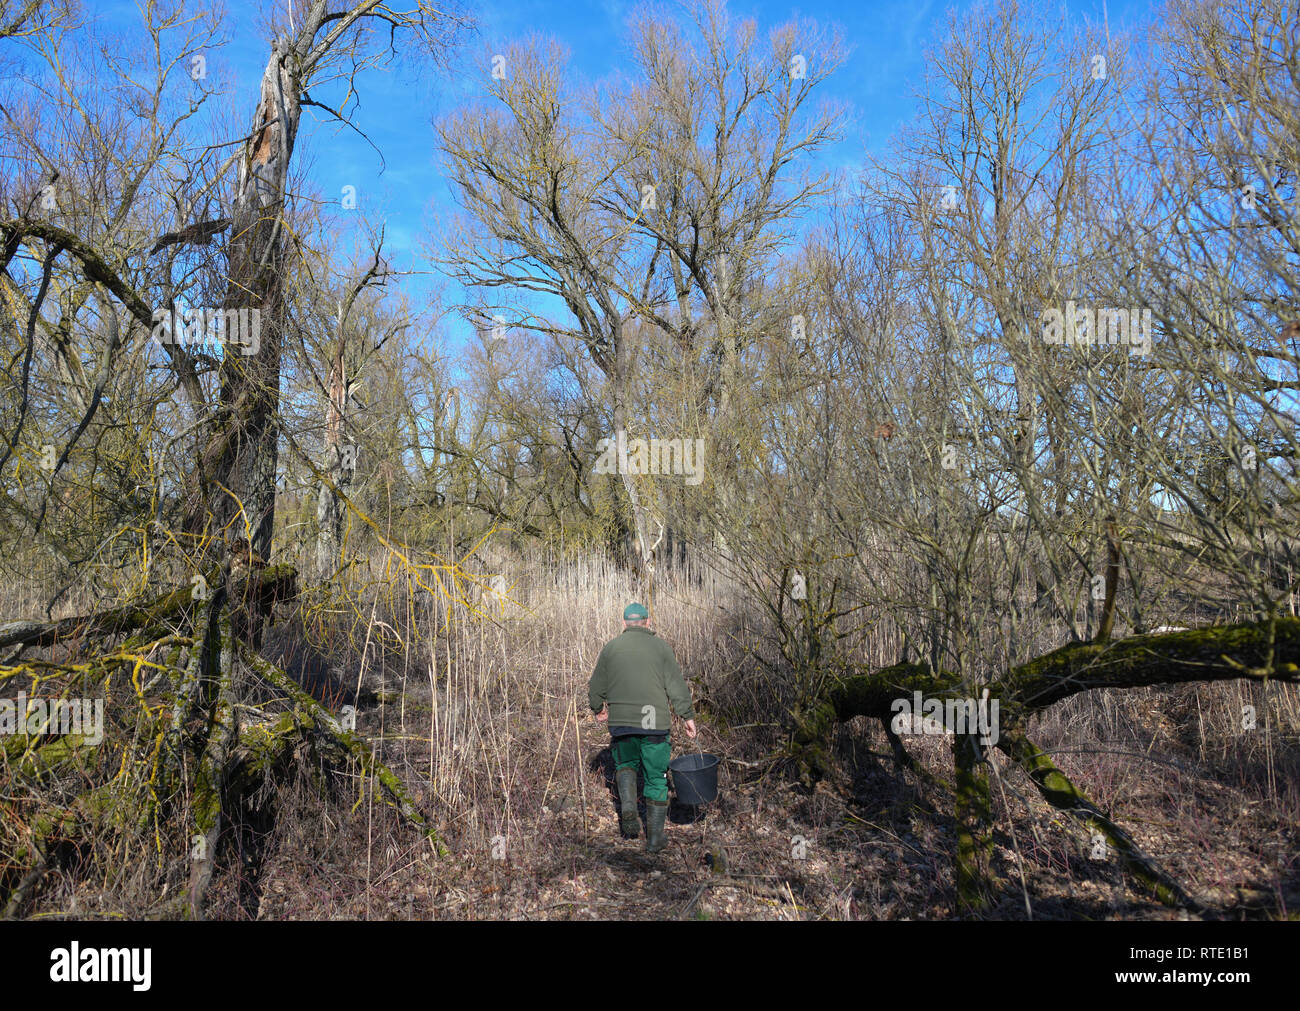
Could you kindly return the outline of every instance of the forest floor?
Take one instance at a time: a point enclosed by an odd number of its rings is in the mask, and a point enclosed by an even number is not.
[[[566,779],[552,775],[548,790],[512,790],[508,833],[449,833],[450,856],[436,858],[425,845],[392,846],[386,811],[371,798],[346,823],[314,837],[334,840],[322,853],[309,845],[282,846],[265,879],[259,918],[504,919],[944,919],[958,916],[951,870],[955,847],[948,743],[940,738],[911,738],[908,749],[940,783],[896,769],[881,731],[860,720],[839,737],[840,770],[810,791],[768,768],[742,730],[720,738],[705,728],[703,748],[722,757],[719,800],[701,809],[671,805],[666,850],[647,855],[644,834],[634,840],[620,837],[612,764],[603,727],[582,726],[583,769]],[[1300,917],[1300,825],[1278,805],[1268,805],[1257,782],[1228,783],[1225,768],[1201,761],[1163,727],[1168,717],[1152,715],[1150,745],[1164,744],[1167,751],[1071,747],[1072,741],[1039,736],[1063,768],[1129,831],[1143,848],[1225,918]],[[985,917],[1000,919],[1188,919],[1191,913],[1168,909],[1130,887],[1113,856],[1093,846],[1085,830],[1041,801],[1024,775],[994,756],[995,885]],[[1133,719],[1174,709],[1179,693],[1150,690],[1119,700]]]
[[[693,687],[702,749],[721,758],[718,800],[698,810],[672,805],[666,850],[648,856],[644,838],[621,838],[607,729],[590,717],[586,688],[599,648],[618,632],[617,606],[635,596],[619,571],[575,564],[510,581],[517,603],[485,620],[397,603],[379,618],[310,635],[288,620],[271,631],[264,652],[336,714],[355,702],[357,732],[404,784],[437,829],[442,855],[386,802],[372,777],[341,769],[325,796],[309,749],[259,804],[274,815],[251,833],[263,861],[225,858],[208,894],[211,918],[306,919],[947,919],[973,915],[956,907],[951,745],[943,736],[909,736],[905,745],[923,774],[898,768],[879,723],[860,718],[837,728],[832,772],[811,790],[797,783],[780,719],[779,684],[753,662],[764,634],[727,587],[703,581],[661,586],[655,620]],[[1031,739],[1154,859],[1221,918],[1300,918],[1300,695],[1295,687],[1231,683],[1084,693],[1051,707],[1028,727]],[[989,762],[993,828],[992,883],[983,917],[998,919],[1178,919],[1198,915],[1165,907],[1133,888],[1114,856],[1071,817],[1048,806],[1026,775],[994,751]],[[164,887],[147,867],[130,878],[114,839],[104,839],[96,860],[47,883],[31,915],[168,917],[188,863],[170,860]],[[674,755],[696,750],[677,725],[672,735]],[[151,836],[139,844],[144,856],[163,851]],[[166,851],[186,845],[181,821]],[[286,702],[270,700],[262,718],[273,718]],[[1259,719],[1244,730],[1245,710]]]

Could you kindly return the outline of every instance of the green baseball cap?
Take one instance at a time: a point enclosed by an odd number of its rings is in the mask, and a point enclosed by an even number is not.
[[[623,620],[633,620],[648,619],[648,611],[642,604],[634,602],[628,605],[623,612]]]

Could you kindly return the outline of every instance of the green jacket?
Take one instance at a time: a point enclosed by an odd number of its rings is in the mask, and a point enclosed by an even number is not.
[[[669,704],[677,715],[686,719],[694,719],[691,694],[670,647],[651,630],[641,626],[631,626],[602,649],[589,684],[589,703],[593,712],[600,713],[607,701],[609,708],[608,727],[623,726],[665,731],[671,727]]]

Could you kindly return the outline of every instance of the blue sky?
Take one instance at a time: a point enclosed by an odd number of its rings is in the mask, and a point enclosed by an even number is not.
[[[442,180],[434,145],[433,120],[467,97],[480,98],[488,73],[485,56],[501,45],[539,32],[555,36],[569,48],[574,71],[593,80],[617,71],[626,59],[624,24],[634,5],[623,0],[518,0],[468,5],[477,23],[476,35],[466,38],[454,70],[441,75],[408,62],[388,69],[367,71],[359,77],[355,121],[380,151],[315,108],[304,111],[295,158],[325,199],[340,199],[344,185],[356,186],[359,207],[371,218],[385,223],[388,261],[397,270],[432,271],[422,247],[435,235],[431,225],[435,217],[452,209],[449,191]],[[923,0],[852,2],[833,0],[793,5],[777,0],[737,0],[729,7],[734,15],[756,18],[761,33],[795,16],[840,26],[850,54],[845,63],[823,87],[825,97],[848,104],[843,140],[824,151],[825,169],[855,168],[869,151],[883,151],[893,133],[914,114],[914,93],[922,81],[926,51],[942,33],[947,11],[973,5]],[[230,43],[212,57],[209,73],[232,90],[236,108],[251,116],[268,48],[265,25],[269,14],[286,10],[282,2],[243,3],[231,0],[225,21]],[[1107,18],[1112,31],[1141,24],[1153,17],[1153,4],[1144,0],[1070,0],[1058,6],[1070,21],[1100,23]],[[92,3],[85,10],[108,30],[129,35],[139,30],[139,7],[125,0]],[[401,282],[416,303],[426,303],[440,280],[427,274]],[[464,293],[444,283],[444,296],[456,300]],[[338,98],[337,89],[321,89],[319,97]],[[467,333],[462,324],[449,324],[452,332]]]

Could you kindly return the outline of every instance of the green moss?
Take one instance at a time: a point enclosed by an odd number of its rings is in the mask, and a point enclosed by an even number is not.
[[[195,782],[192,806],[194,824],[199,834],[206,835],[216,826],[221,812],[220,785],[216,780],[212,766],[206,762],[200,762]]]
[[[955,798],[954,811],[957,828],[956,883],[959,900],[964,908],[973,912],[983,912],[988,906],[988,890],[992,885],[992,820],[987,768],[975,738],[958,736],[953,739],[955,778]]]
[[[284,714],[274,726],[259,725],[242,729],[240,737],[242,759],[241,776],[245,787],[251,787],[267,777],[293,747],[299,738],[298,726],[290,714]]]
[[[1136,845],[1124,830],[1099,810],[1096,806],[1048,757],[1017,729],[1003,732],[998,747],[1019,763],[1030,775],[1044,798],[1055,808],[1069,812],[1090,830],[1101,835],[1120,858],[1127,873],[1151,891],[1160,902],[1169,906],[1197,908],[1197,904],[1167,875],[1156,866]]]
[[[828,702],[813,702],[805,707],[797,707],[792,714],[793,724],[791,740],[787,752],[796,763],[801,781],[809,789],[819,780],[828,776],[833,766],[830,744],[836,721],[835,707]]]
[[[298,729],[301,724],[299,720],[294,713],[287,712],[281,715],[275,726],[274,733],[277,736],[285,735]]]

